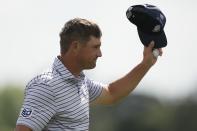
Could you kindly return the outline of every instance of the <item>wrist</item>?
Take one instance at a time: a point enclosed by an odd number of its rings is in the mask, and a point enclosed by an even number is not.
[[[148,69],[152,67],[153,66],[153,62],[144,60],[140,63],[142,65],[140,66],[144,66],[143,67]]]

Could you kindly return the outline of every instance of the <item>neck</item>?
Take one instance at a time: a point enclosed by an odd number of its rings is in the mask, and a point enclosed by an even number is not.
[[[59,59],[70,72],[76,77],[78,77],[80,74],[82,70],[83,69],[80,69],[77,63],[74,58],[65,54],[66,55],[62,55],[58,56]]]

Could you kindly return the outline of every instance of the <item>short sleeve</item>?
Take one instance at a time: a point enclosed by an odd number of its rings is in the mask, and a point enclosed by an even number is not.
[[[32,85],[26,89],[24,101],[16,124],[19,125],[24,125],[30,128],[34,131],[40,131],[46,126],[49,121],[54,115],[56,111],[55,112],[55,107],[54,96],[53,92],[47,85],[41,84],[34,85],[36,84]]]
[[[95,100],[95,99],[99,97],[102,92],[103,88],[105,85],[101,83],[91,80],[87,78],[86,81],[88,87],[89,95],[89,101],[91,102]]]

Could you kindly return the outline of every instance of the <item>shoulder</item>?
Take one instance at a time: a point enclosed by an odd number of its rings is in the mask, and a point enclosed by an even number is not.
[[[24,103],[27,105],[36,105],[49,106],[54,109],[55,108],[55,104],[56,96],[53,89],[51,84],[50,83],[51,80],[53,80],[53,77],[51,72],[49,71],[50,72],[45,72],[33,78],[27,85],[25,90],[24,99]]]
[[[51,86],[52,88],[51,81],[54,79],[53,74],[51,70],[46,70],[48,71],[45,71],[42,73],[38,75],[29,81],[27,85],[26,86],[25,92],[27,92],[29,90],[44,90],[49,92],[53,92]]]

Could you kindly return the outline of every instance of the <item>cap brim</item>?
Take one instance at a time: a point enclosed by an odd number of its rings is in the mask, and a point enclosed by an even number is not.
[[[154,48],[161,48],[167,46],[167,39],[164,31],[160,32],[162,33],[156,34],[149,34],[142,31],[138,28],[137,31],[138,29],[138,34],[140,39],[143,44],[143,45],[148,46],[151,41],[153,40],[155,43]]]

